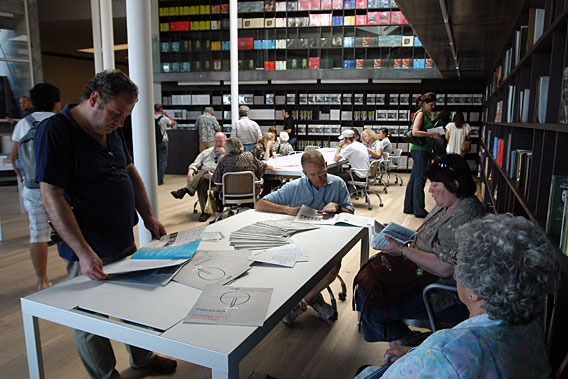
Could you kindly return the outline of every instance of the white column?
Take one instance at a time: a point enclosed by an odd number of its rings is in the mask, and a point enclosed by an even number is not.
[[[239,105],[238,100],[238,43],[237,15],[238,9],[237,0],[230,0],[230,72],[231,94],[231,119],[232,123],[236,123],[239,119],[238,110]]]
[[[153,89],[150,21],[150,0],[126,0],[127,29],[128,45],[129,77],[139,86],[139,99],[133,110],[132,117],[133,142],[135,165],[139,172],[146,189],[154,215],[158,218],[159,212],[157,190],[157,170],[156,151],[153,114]],[[151,235],[144,227],[142,219],[138,225],[140,247],[150,241]]]
[[[100,16],[101,32],[102,42],[103,64],[104,70],[115,69],[114,48],[113,25],[112,4],[112,0],[100,0]]]
[[[94,54],[95,70],[95,74],[103,71],[102,55],[101,38],[101,31],[100,4],[99,0],[91,0],[91,14],[92,26],[93,42]]]

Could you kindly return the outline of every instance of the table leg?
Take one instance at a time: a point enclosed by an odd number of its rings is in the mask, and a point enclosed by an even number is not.
[[[360,268],[368,261],[369,255],[369,233],[367,229],[367,232],[363,238],[361,240],[361,244],[360,263]]]
[[[238,379],[239,377],[239,363],[241,362],[234,362],[230,360],[228,364],[229,368],[228,372],[212,368],[212,379]]]
[[[41,379],[44,378],[43,363],[38,319],[30,314],[22,313],[24,327],[25,339],[29,372],[30,378],[34,379],[37,378]]]

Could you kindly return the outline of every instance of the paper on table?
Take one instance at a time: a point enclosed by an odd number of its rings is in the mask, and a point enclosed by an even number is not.
[[[195,258],[208,257],[194,264],[193,260],[183,267],[178,274],[174,277],[174,281],[196,288],[202,289],[211,283],[224,284],[238,277],[250,269],[250,263],[244,254],[231,251],[200,251],[196,253]]]
[[[182,264],[187,261],[187,259],[167,260],[158,260],[146,259],[148,260],[132,259],[128,257],[104,267],[103,271],[108,274],[112,274],[130,272],[174,266]]]
[[[163,236],[158,240],[151,241],[132,255],[132,259],[190,259],[192,258],[200,243],[206,227],[202,226],[192,229],[178,232]]]
[[[107,279],[109,280],[117,282],[122,282],[138,284],[151,285],[166,286],[173,278],[182,267],[183,264],[179,264],[181,265],[164,267],[153,269],[139,271],[110,274]]]
[[[204,232],[203,237],[203,241],[218,241],[223,239],[224,237],[224,235],[220,232]]]
[[[249,260],[265,263],[283,266],[288,267],[293,267],[296,262],[296,257],[290,254],[280,254],[276,252],[270,252],[267,250],[263,250],[253,255],[249,256]]]
[[[209,285],[204,290],[184,320],[185,323],[224,324],[246,326],[263,326],[273,289],[271,288],[255,288],[233,287],[214,285]]]
[[[302,205],[294,221],[300,223],[332,225],[339,223],[344,223],[356,226],[367,227],[376,227],[377,221],[371,217],[359,216],[347,213],[333,214],[326,213],[320,214],[317,210],[304,205]]]
[[[185,245],[192,242],[199,240],[203,238],[205,232],[206,226],[201,226],[199,227],[173,233],[163,236],[158,240],[153,240],[138,250],[148,250],[153,249],[175,247]]]

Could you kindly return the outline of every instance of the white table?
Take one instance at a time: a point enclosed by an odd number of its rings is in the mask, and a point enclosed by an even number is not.
[[[268,159],[266,163],[277,169],[273,170],[266,170],[265,174],[278,176],[279,177],[299,177],[303,175],[301,160],[303,153],[298,153],[291,155]],[[326,161],[328,169],[338,166],[345,162],[335,162],[334,160],[336,149],[334,148],[323,148],[319,149]]]
[[[212,369],[212,378],[239,378],[239,363],[319,281],[361,240],[361,265],[367,261],[369,241],[367,228],[339,226],[321,226],[320,229],[299,233],[291,238],[309,253],[309,262],[301,262],[290,268],[255,264],[248,274],[231,284],[237,286],[274,288],[263,327],[243,327],[239,326],[186,324],[181,321],[200,295],[200,291],[177,283],[171,283],[165,287],[140,286],[119,284],[105,281],[99,282],[80,276],[21,299],[22,312],[30,378],[44,378],[38,319],[39,318],[137,346]],[[292,219],[291,216],[271,214],[250,210],[208,226],[207,231],[221,231],[227,238],[218,242],[202,242],[200,250],[225,250],[229,248],[228,237],[231,231],[260,220],[275,219]],[[100,298],[109,311],[101,314],[87,313],[79,307]],[[160,327],[160,323],[167,324],[169,318],[172,326]],[[127,319],[138,322],[134,324],[121,321]],[[106,315],[116,317],[108,319]],[[133,313],[137,319],[132,320]]]

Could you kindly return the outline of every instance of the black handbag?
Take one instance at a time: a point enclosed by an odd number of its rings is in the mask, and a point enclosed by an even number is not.
[[[412,134],[412,126],[404,133],[402,138],[404,142],[413,144],[419,146],[423,146],[426,142],[426,138],[428,137],[417,137]]]

